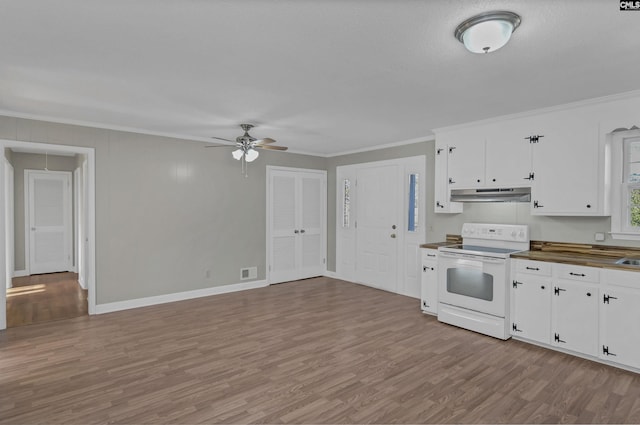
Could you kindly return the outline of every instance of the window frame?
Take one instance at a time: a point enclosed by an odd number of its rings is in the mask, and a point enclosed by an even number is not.
[[[628,130],[619,132],[611,133],[612,162],[611,167],[612,176],[611,183],[611,230],[610,234],[613,239],[627,240],[640,240],[640,226],[631,226],[631,191],[635,189],[640,189],[640,181],[634,182],[627,181],[629,173],[629,145],[633,142],[640,142],[640,130]]]

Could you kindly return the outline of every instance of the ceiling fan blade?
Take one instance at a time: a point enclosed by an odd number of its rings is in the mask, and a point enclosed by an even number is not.
[[[236,142],[228,139],[213,136],[210,138],[215,139],[221,140],[233,143],[234,143]]]
[[[285,151],[289,148],[287,147],[282,146],[264,145],[257,145],[256,148],[272,150],[276,150]]]
[[[254,141],[253,143],[258,145],[263,144],[269,144],[277,142],[273,139],[269,138],[264,138]]]
[[[211,148],[228,147],[234,147],[233,145],[229,145],[220,144],[216,145],[206,145],[205,148]]]

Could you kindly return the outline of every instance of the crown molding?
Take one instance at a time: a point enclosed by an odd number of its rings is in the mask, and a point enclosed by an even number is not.
[[[346,155],[361,153],[395,147],[425,142],[434,141],[436,137],[433,135],[429,135],[423,137],[411,139],[368,147],[352,150],[344,151],[336,153],[327,154],[323,155],[328,158]]]
[[[548,107],[535,109],[517,113],[498,116],[480,120],[449,126],[433,129],[434,134],[458,130],[481,125],[491,124],[506,120],[522,118],[537,115],[573,109],[629,99],[640,98],[640,89],[631,91],[582,100]]]

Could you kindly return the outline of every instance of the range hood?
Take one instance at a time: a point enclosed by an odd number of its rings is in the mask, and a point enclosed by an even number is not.
[[[502,188],[480,189],[452,189],[450,199],[453,202],[530,202],[531,198],[531,188],[527,187],[521,188]]]

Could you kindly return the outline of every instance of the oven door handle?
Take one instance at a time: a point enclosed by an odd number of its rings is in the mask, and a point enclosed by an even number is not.
[[[472,260],[481,261],[485,263],[489,263],[498,264],[504,263],[506,259],[502,258],[489,257],[470,254],[457,254],[440,251],[439,256],[440,258],[444,258],[456,260]]]

